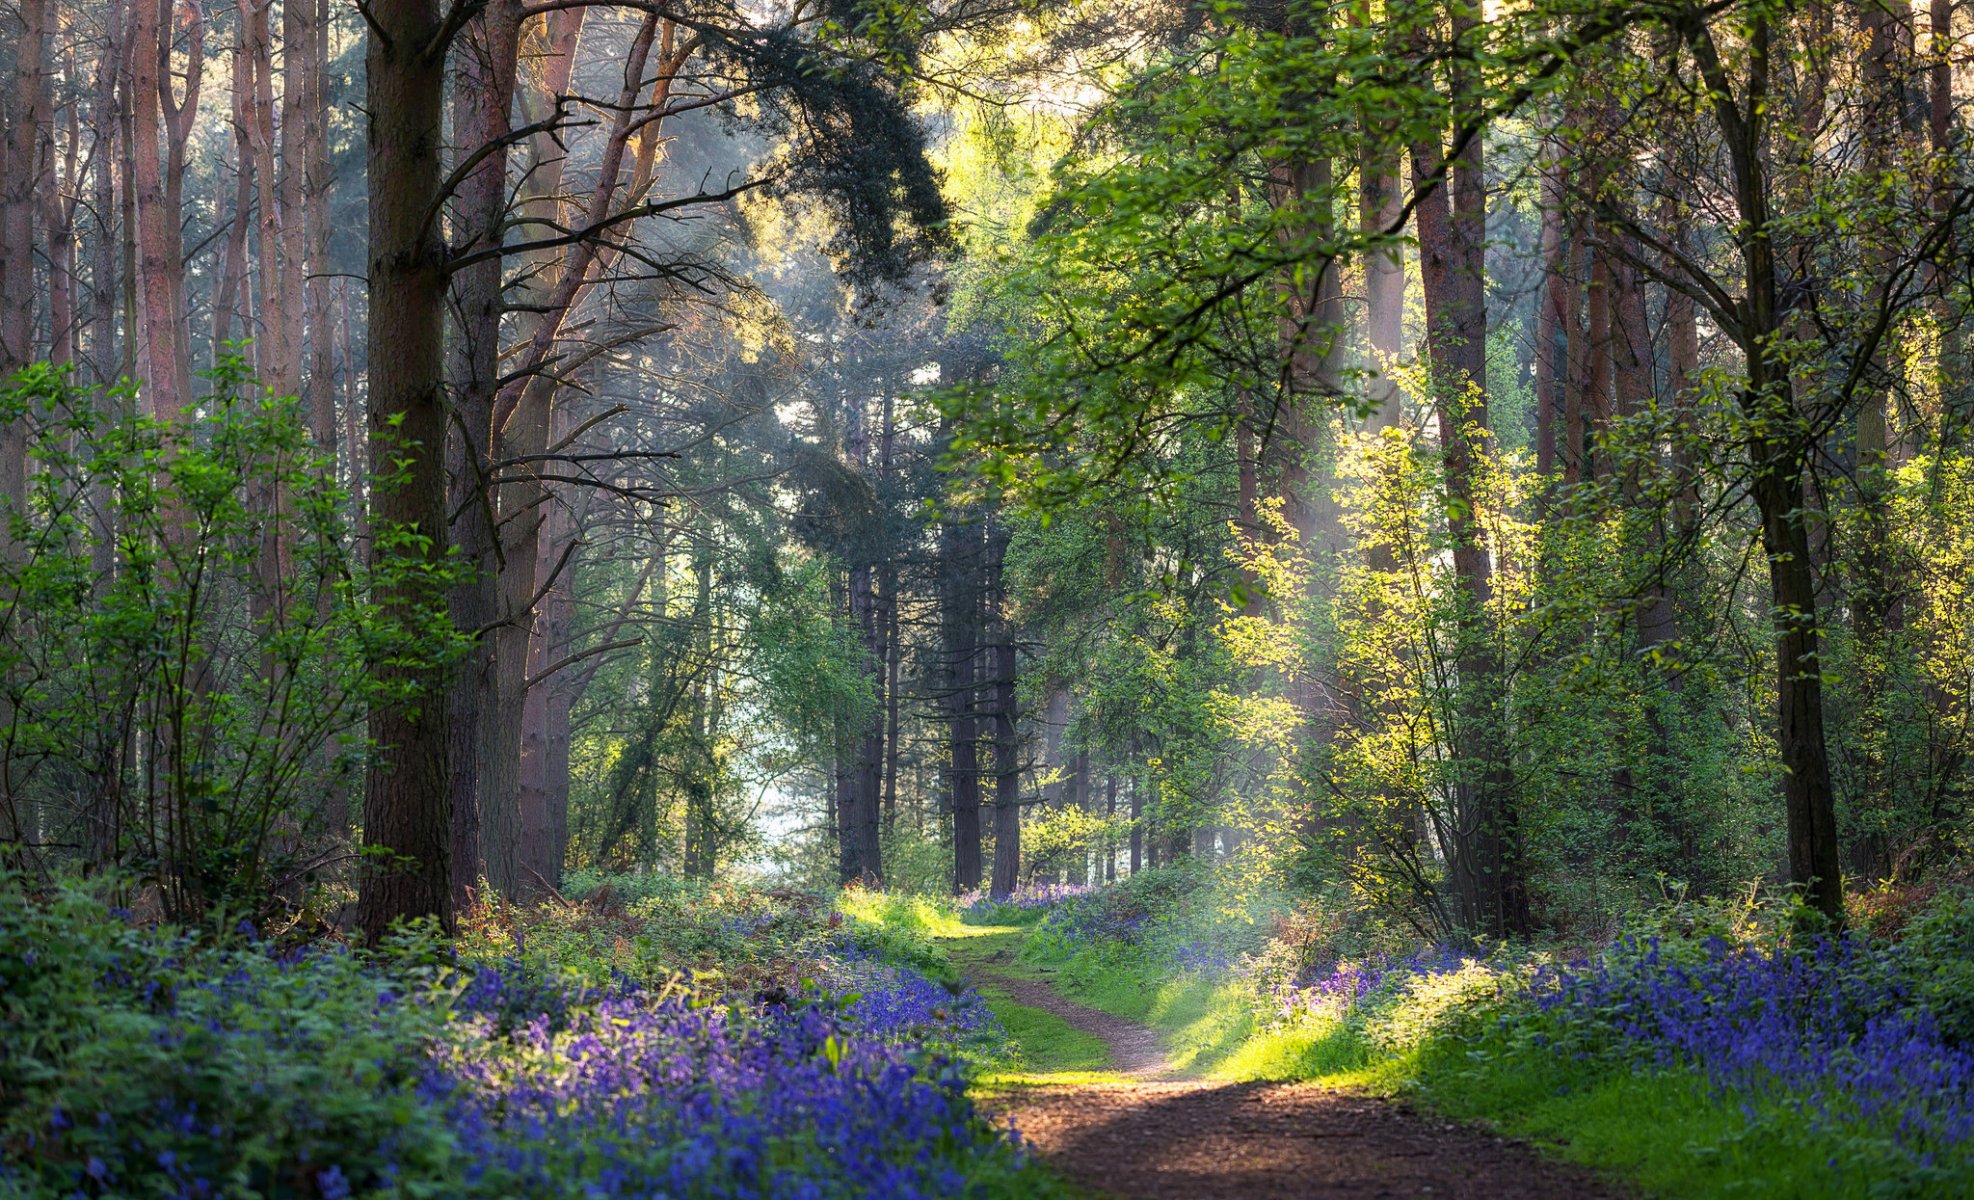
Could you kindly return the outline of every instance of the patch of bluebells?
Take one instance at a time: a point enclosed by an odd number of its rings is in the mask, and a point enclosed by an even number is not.
[[[1109,942],[1126,945],[1137,945],[1142,941],[1152,922],[1150,914],[1130,911],[1095,903],[1077,903],[1051,909],[1038,925],[1038,936],[1047,937],[1068,947]]]
[[[438,1043],[419,1095],[444,1115],[467,1158],[465,1189],[471,1195],[579,1195],[585,1197],[925,1197],[961,1194],[978,1163],[1012,1164],[1016,1150],[974,1110],[954,1062],[884,1038],[928,1018],[929,996],[914,992],[870,993],[839,1007],[824,1003],[778,1004],[752,1009],[630,992],[570,1010],[559,1029],[545,1017],[502,1038],[489,1023]]]
[[[1233,973],[1239,965],[1239,958],[1215,947],[1194,943],[1190,943],[1177,948],[1172,954],[1173,963],[1180,971],[1212,977],[1220,977]]]
[[[977,889],[959,896],[955,902],[963,920],[974,921],[1005,919],[1011,914],[1030,915],[1046,912],[1072,900],[1087,896],[1098,890],[1091,884],[1030,884],[1019,887],[1006,897],[996,898],[984,890]]]
[[[1349,1013],[1360,1001],[1387,984],[1413,977],[1437,975],[1459,970],[1471,960],[1453,948],[1432,947],[1401,958],[1382,954],[1355,961],[1338,960],[1308,968],[1292,979],[1272,985],[1268,993],[1276,1017],[1285,1022],[1339,1018]]]
[[[1935,1151],[1960,1146],[1974,1133],[1974,1050],[1946,1038],[1933,1015],[1917,1002],[1909,973],[1896,953],[1853,940],[1823,941],[1802,952],[1766,952],[1715,940],[1695,945],[1662,945],[1657,939],[1624,942],[1596,960],[1541,970],[1530,980],[1525,998],[1537,1012],[1536,1044],[1586,1057],[1610,1053],[1650,1067],[1688,1066],[1702,1071],[1719,1096],[1738,1103],[1752,1120],[1771,1102],[1824,1126],[1876,1126],[1926,1166]]]
[[[915,971],[894,965],[850,946],[839,952],[839,963],[829,974],[829,989],[842,997],[845,1021],[861,1035],[894,1044],[929,1043],[951,1048],[999,1043],[1002,1039],[1001,1024],[975,991],[968,989],[956,991]]]

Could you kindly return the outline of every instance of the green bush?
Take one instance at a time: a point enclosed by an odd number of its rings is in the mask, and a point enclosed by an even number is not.
[[[168,928],[132,928],[92,892],[71,888],[40,904],[0,879],[0,1162],[0,1192],[12,1177],[29,1195],[120,1194],[119,1180],[134,1177],[190,1182],[203,1178],[228,1195],[317,1194],[315,1168],[369,1176],[392,1169],[430,1178],[456,1168],[449,1132],[425,1117],[414,1086],[460,981],[437,942],[421,936],[404,937],[383,956],[367,961],[340,950],[278,955],[242,934],[206,941]]]

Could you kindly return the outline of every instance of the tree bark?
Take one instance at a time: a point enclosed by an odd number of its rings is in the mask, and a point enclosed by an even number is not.
[[[1565,348],[1559,344],[1568,326],[1570,289],[1565,261],[1564,208],[1566,201],[1566,170],[1563,149],[1557,137],[1544,138],[1540,183],[1539,250],[1543,267],[1543,286],[1538,302],[1534,344],[1537,463],[1538,473],[1547,481],[1557,469],[1558,444],[1557,425],[1565,407],[1557,402],[1569,379]]]
[[[286,54],[300,59],[298,129],[291,128],[283,137],[298,133],[297,164],[300,171],[302,311],[297,325],[307,336],[305,395],[309,426],[319,453],[327,457],[332,479],[336,460],[338,424],[335,400],[329,202],[334,172],[327,139],[328,0],[288,0],[296,15],[289,25],[291,39]]]
[[[184,335],[175,320],[182,293],[182,265],[178,250],[180,211],[170,208],[162,160],[160,89],[169,85],[159,69],[169,51],[160,29],[160,10],[168,0],[133,0],[130,54],[130,149],[132,157],[132,191],[136,214],[135,240],[143,335],[143,391],[151,417],[164,422],[178,422],[188,398],[187,371],[182,369]]]
[[[439,0],[373,0],[366,58],[369,203],[369,344],[372,471],[390,481],[376,487],[371,510],[376,532],[412,531],[418,539],[389,538],[378,549],[412,572],[411,580],[394,579],[389,571],[375,598],[386,620],[417,623],[424,599],[415,572],[445,556],[449,538],[444,471],[443,331],[446,284],[444,250],[431,214],[440,197],[445,61]],[[449,933],[453,924],[450,860],[451,827],[447,778],[447,692],[441,668],[400,659],[375,665],[379,677],[409,686],[411,698],[381,700],[372,709],[369,732],[376,747],[366,782],[363,840],[383,856],[362,874],[358,920],[367,937],[378,938],[399,918],[432,917]]]
[[[238,319],[242,336],[252,333],[252,315],[241,312],[241,294],[248,268],[248,243],[255,195],[254,156],[249,122],[254,119],[252,91],[255,73],[250,61],[249,22],[242,20],[237,32],[232,55],[231,121],[233,129],[232,146],[235,167],[232,212],[224,249],[219,284],[213,305],[213,330],[211,356],[215,364],[226,351],[225,343],[235,338],[234,322]]]
[[[118,222],[116,169],[123,158],[119,136],[122,127],[117,88],[123,54],[123,9],[119,0],[112,0],[105,13],[106,39],[96,70],[91,106],[94,233],[91,242],[91,366],[95,381],[101,385],[116,380],[121,359],[118,334],[117,273]],[[111,539],[103,536],[109,525],[108,497],[99,497],[91,506],[97,517],[97,530],[106,554]],[[107,578],[110,567],[106,556],[96,563],[98,578]]]
[[[942,706],[947,727],[954,862],[953,884],[956,895],[977,890],[982,879],[976,664],[979,655],[980,569],[978,526],[959,513],[948,512],[941,528],[941,649],[944,671]]]
[[[1738,308],[1747,379],[1737,400],[1749,427],[1748,449],[1770,578],[1777,686],[1777,743],[1782,767],[1790,878],[1805,904],[1835,929],[1843,926],[1844,902],[1824,721],[1818,618],[1804,486],[1808,442],[1788,371],[1777,350],[1784,320],[1770,211],[1770,183],[1764,119],[1771,98],[1767,89],[1772,29],[1765,17],[1750,25],[1747,93],[1741,101],[1704,23],[1688,33],[1697,65],[1711,92],[1711,102],[1730,163],[1739,220],[1732,235],[1740,256],[1745,297]]]
[[[538,603],[534,636],[530,639],[526,684],[521,709],[520,812],[522,819],[520,862],[528,883],[559,888],[566,847],[567,812],[556,809],[555,797],[566,799],[566,789],[554,786],[555,742],[566,743],[568,713],[563,675],[547,673],[550,666],[568,652],[574,608],[573,559],[579,544],[579,523],[570,497],[556,496],[544,507],[538,560],[557,572],[546,584]],[[555,406],[550,438],[559,445],[573,433],[577,422],[567,402]],[[711,706],[715,692],[710,641],[703,659],[708,680],[705,707]],[[705,551],[703,588],[710,598],[711,550]],[[707,823],[707,876],[711,876],[711,822]],[[707,793],[709,805],[714,783],[708,772]],[[706,615],[707,639],[711,638],[711,610]]]
[[[451,687],[453,721],[449,734],[455,896],[460,902],[483,874],[480,775],[486,720],[480,704],[493,691],[493,635],[488,629],[497,612],[491,480],[493,447],[492,415],[499,378],[503,266],[497,258],[464,267],[453,278],[453,302],[460,326],[450,354],[454,419],[447,431],[448,507],[453,515],[452,536],[470,574],[455,587],[448,601],[454,625],[474,638]],[[455,56],[453,128],[464,153],[495,146],[459,184],[454,211],[461,253],[497,245],[507,208],[507,142],[517,74],[520,21],[516,0],[493,0],[470,21]]]
[[[299,117],[294,110],[301,100],[294,71],[298,56],[292,42],[284,55],[284,92],[278,107],[274,92],[270,11],[273,0],[246,0],[241,16],[247,28],[247,63],[253,78],[248,127],[258,191],[258,259],[262,305],[256,315],[260,383],[277,396],[296,396],[300,390],[301,255],[300,196],[303,177],[299,162]],[[284,4],[284,13],[306,4],[308,0]]]
[[[35,291],[34,241],[41,136],[48,119],[46,48],[49,0],[19,0],[16,17],[8,17],[9,33],[16,41],[15,76],[5,97],[5,135],[0,147],[0,243],[0,382],[35,359],[34,334]],[[9,423],[0,433],[0,496],[18,511],[25,498],[26,430],[20,423]]]
[[[993,704],[995,767],[994,846],[991,894],[998,898],[1011,895],[1018,885],[1020,861],[1020,746],[1017,734],[1016,690],[1017,654],[1003,576],[1009,535],[1004,522],[995,518],[988,529],[986,554],[987,598],[992,623],[990,665]]]
[[[1476,132],[1457,145],[1450,160],[1438,136],[1416,144],[1412,154],[1431,378],[1440,433],[1451,557],[1458,586],[1458,744],[1451,748],[1460,762],[1456,843],[1450,864],[1456,907],[1466,930],[1497,936],[1525,934],[1529,925],[1526,890],[1516,849],[1519,841],[1502,715],[1504,674],[1487,613],[1492,599],[1491,563],[1479,529],[1476,446],[1487,430],[1486,391],[1485,186],[1481,136]],[[1447,87],[1457,123],[1473,111],[1469,70],[1455,65]],[[1449,6],[1456,43],[1478,28],[1477,9],[1456,2]]]

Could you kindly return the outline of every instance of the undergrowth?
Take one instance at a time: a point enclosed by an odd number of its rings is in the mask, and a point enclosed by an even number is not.
[[[142,923],[82,883],[35,894],[0,876],[0,1197],[570,1197],[1003,1197],[1054,1196],[1057,1188],[969,1098],[970,1076],[1007,1042],[991,1008],[957,983],[950,961],[904,902],[721,888],[641,877],[587,881],[539,906],[482,905],[451,943],[414,929],[388,945],[359,951],[319,932],[187,929]]]

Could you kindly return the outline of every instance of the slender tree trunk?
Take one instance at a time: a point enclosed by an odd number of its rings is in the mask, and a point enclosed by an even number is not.
[[[898,556],[892,546],[887,526],[884,555],[879,565],[879,611],[884,657],[885,727],[882,742],[884,749],[883,782],[883,824],[886,832],[896,831],[900,745],[900,682],[903,655],[899,615]],[[892,486],[896,435],[895,397],[887,390],[883,404],[879,462],[879,491],[881,510],[889,521],[889,493]]]
[[[424,598],[415,573],[445,555],[448,541],[444,452],[443,340],[446,284],[443,247],[430,214],[440,194],[445,67],[441,7],[436,0],[374,0],[366,59],[369,203],[369,331],[372,470],[383,478],[373,496],[373,532],[390,535],[376,551],[387,571],[375,598],[386,619],[416,624]],[[370,735],[375,745],[364,800],[364,842],[382,855],[362,876],[358,923],[369,938],[380,937],[396,919],[433,916],[449,933],[453,922],[447,765],[447,688],[441,668],[395,658],[374,667],[380,677],[409,686],[411,698],[382,700],[371,708]],[[414,578],[400,581],[389,568],[402,566]]]
[[[172,0],[159,0],[161,29],[159,76],[159,98],[165,120],[164,208],[168,216],[163,259],[170,272],[166,290],[172,301],[170,319],[176,356],[174,362],[177,394],[188,403],[193,396],[185,247],[183,239],[184,187],[187,176],[187,154],[192,134],[196,129],[202,90],[204,55],[204,10],[192,5],[181,13]],[[179,98],[170,69],[175,38],[172,20],[181,18],[187,33],[186,68],[183,99]]]
[[[117,271],[118,219],[116,167],[123,161],[119,136],[122,128],[117,87],[123,53],[122,35],[124,23],[122,4],[113,0],[105,13],[106,39],[96,70],[91,109],[94,232],[91,242],[91,367],[97,384],[115,381],[121,358],[118,333]],[[97,532],[103,555],[95,564],[97,577],[107,579],[111,564],[107,560],[112,539],[108,535],[109,507],[106,496],[100,495],[91,505],[97,516]]]
[[[117,175],[124,158],[118,86],[123,58],[124,15],[121,3],[112,0],[105,13],[106,41],[96,68],[91,107],[94,223],[90,241],[91,289],[90,364],[94,383],[104,386],[116,380],[121,363],[117,266],[120,234]],[[89,500],[92,536],[92,573],[106,591],[116,568],[116,511],[109,483],[100,477],[92,482]],[[88,860],[92,866],[108,863],[116,852],[114,790],[105,788],[106,799],[90,820],[93,838]],[[107,387],[98,387],[96,420],[106,427],[121,416],[119,401],[110,395]]]
[[[1004,566],[1009,537],[1004,521],[994,520],[987,533],[986,565],[987,585],[985,591],[992,621],[990,668],[993,705],[995,764],[994,849],[991,892],[996,897],[1009,896],[1018,885],[1020,860],[1020,746],[1017,734],[1016,690],[1017,655],[1004,582]]]
[[[948,730],[949,779],[954,851],[954,889],[956,894],[977,890],[982,877],[976,666],[979,651],[980,567],[978,527],[961,514],[949,513],[941,528],[941,649],[944,671],[942,706]]]
[[[569,563],[541,561],[540,552],[544,507],[552,501],[539,456],[549,452],[562,373],[548,370],[567,324],[595,278],[602,250],[591,241],[581,241],[550,257],[536,259],[522,302],[530,309],[517,362],[519,377],[496,397],[492,424],[496,440],[498,529],[502,550],[493,650],[495,693],[483,706],[488,751],[481,767],[482,844],[491,883],[505,893],[534,885],[521,877],[515,844],[531,820],[520,812],[521,726],[512,717],[522,711],[530,640],[537,635],[536,600]],[[657,140],[649,127],[635,128],[646,67],[662,22],[649,16],[641,23],[626,53],[615,113],[598,163],[595,187],[574,221],[586,227],[614,212],[620,195],[634,198],[647,186]],[[522,205],[532,216],[564,220],[554,188],[560,171],[533,172]],[[579,27],[572,22],[549,26],[556,43],[549,64],[561,79],[573,57]],[[661,99],[680,65],[671,56],[673,26],[665,21],[656,96]],[[537,144],[538,155],[560,159],[559,148]],[[632,159],[628,182],[625,176],[626,155]]]
[[[1944,220],[1951,209],[1956,189],[1962,182],[1957,178],[1954,124],[1955,106],[1952,19],[1958,5],[1955,0],[1931,0],[1929,11],[1928,120],[1928,143],[1931,159],[1931,199],[1936,220]],[[1970,361],[1966,323],[1954,320],[1949,302],[1943,298],[1935,306],[1944,327],[1938,372],[1943,400],[1936,437],[1941,447],[1957,447],[1963,441],[1968,422],[1974,419],[1974,407],[1965,403],[1966,374]],[[1948,398],[1956,388],[1961,390],[1962,402],[1957,404]]]
[[[714,703],[714,646],[712,599],[713,564],[715,548],[710,522],[702,522],[694,553],[695,598],[693,608],[693,635],[700,679],[692,686],[697,694],[691,701],[691,751],[684,784],[685,802],[682,868],[689,878],[711,879],[715,867],[714,834],[714,765],[710,748],[713,731],[708,719]]]
[[[538,559],[555,571],[538,601],[535,634],[530,640],[527,673],[521,717],[520,810],[522,821],[520,860],[527,886],[547,885],[559,889],[568,816],[555,810],[554,797],[559,794],[553,782],[556,709],[560,708],[566,730],[566,705],[557,705],[556,694],[564,681],[546,673],[569,650],[574,597],[572,561],[579,544],[579,526],[570,498],[560,497],[550,500],[542,517]],[[570,404],[557,404],[550,436],[557,445],[573,434],[577,421]],[[709,650],[703,661],[710,676],[713,657]],[[711,573],[711,550],[707,550],[705,571]],[[711,638],[709,610],[706,635]],[[710,573],[704,586],[710,592]]]
[[[1392,143],[1392,129],[1375,114],[1367,111],[1361,118],[1365,129],[1364,152],[1360,168],[1360,230],[1375,243],[1364,259],[1365,335],[1372,370],[1378,373],[1366,382],[1366,398],[1374,405],[1368,424],[1373,431],[1399,427],[1403,419],[1403,396],[1393,372],[1402,359],[1406,281],[1403,243],[1398,240],[1405,215],[1400,156]],[[1369,22],[1368,4],[1360,0],[1353,9],[1359,22]]]
[[[881,882],[880,797],[886,711],[883,626],[875,592],[876,559],[882,556],[867,531],[863,543],[852,547],[847,583],[846,610],[851,626],[858,632],[863,654],[862,669],[873,704],[861,728],[854,731],[854,760],[842,832],[840,872],[842,883],[857,881],[874,886]],[[850,469],[867,476],[870,464],[864,401],[860,393],[848,398],[845,428],[845,449]]]
[[[1139,781],[1135,778],[1130,781],[1130,800],[1129,873],[1134,876],[1143,869],[1145,842],[1144,834],[1142,793]]]
[[[1674,468],[1678,482],[1674,503],[1676,536],[1683,545],[1695,537],[1700,499],[1698,489],[1699,461],[1697,401],[1696,391],[1700,369],[1697,305],[1692,297],[1679,288],[1666,288],[1665,315],[1669,388],[1675,409]],[[1674,253],[1687,254],[1689,239],[1685,195],[1675,195],[1667,200],[1668,213],[1664,225]],[[1667,278],[1677,278],[1677,265],[1669,261],[1661,265]]]
[[[58,154],[52,122],[43,132],[44,181],[39,190],[48,259],[48,294],[51,362],[65,367],[75,362],[78,324],[75,231],[74,219],[79,196],[78,162],[80,141],[76,105],[69,104],[62,121],[62,146]]]
[[[1611,260],[1602,242],[1611,232],[1591,219],[1583,224],[1588,239],[1590,256],[1586,308],[1585,347],[1586,371],[1581,380],[1582,393],[1581,408],[1584,438],[1585,476],[1600,480],[1608,477],[1612,466],[1608,438],[1612,413],[1612,293]]]
[[[1459,732],[1454,752],[1463,763],[1453,871],[1455,896],[1466,929],[1495,936],[1527,933],[1527,899],[1517,849],[1519,841],[1502,715],[1504,675],[1488,612],[1492,598],[1491,564],[1480,531],[1476,447],[1487,429],[1486,391],[1485,192],[1481,137],[1476,134],[1458,145],[1449,162],[1437,137],[1413,147],[1413,162],[1429,356],[1440,432],[1453,568],[1460,589],[1457,638]],[[1456,66],[1449,83],[1454,113],[1462,118],[1472,110],[1472,78]],[[1457,43],[1478,27],[1478,12],[1463,2],[1452,4],[1452,30]]]
[[[1747,378],[1738,402],[1752,432],[1747,445],[1769,568],[1777,682],[1777,744],[1782,767],[1790,878],[1805,903],[1834,927],[1843,925],[1844,901],[1824,723],[1818,616],[1804,484],[1808,443],[1785,362],[1776,361],[1784,321],[1770,211],[1769,160],[1763,123],[1771,97],[1767,90],[1772,29],[1763,17],[1749,28],[1749,86],[1740,102],[1707,26],[1689,30],[1689,40],[1710,97],[1731,168],[1739,220],[1733,231],[1743,268],[1742,342]]]
[[[327,137],[328,0],[288,0],[306,19],[290,26],[295,39],[286,53],[300,57],[300,101],[297,157],[301,174],[300,205],[303,312],[299,325],[307,335],[306,404],[310,429],[319,453],[327,457],[333,478],[338,428],[335,397],[329,202],[334,177]]]
[[[1114,882],[1116,877],[1116,848],[1107,831],[1104,842],[1104,854],[1101,881],[1105,883]],[[1117,810],[1117,777],[1106,771],[1106,798],[1105,813],[1107,822],[1114,822]]]
[[[1890,412],[1899,355],[1878,353],[1871,366],[1877,377],[1864,386],[1854,425],[1856,494],[1860,519],[1849,608],[1856,658],[1852,670],[1859,719],[1855,735],[1855,811],[1866,829],[1852,861],[1867,879],[1881,879],[1892,871],[1891,852],[1880,823],[1890,815],[1892,782],[1888,761],[1889,739],[1882,714],[1894,637],[1901,623],[1900,593],[1892,561]],[[1880,5],[1867,3],[1859,13],[1865,44],[1860,68],[1867,196],[1889,183],[1900,132],[1897,117],[1903,102],[1894,81],[1899,49],[1894,15]],[[1874,302],[1880,302],[1896,265],[1886,234],[1875,229],[1888,218],[1884,214],[1866,221],[1861,232]]]
[[[35,265],[35,216],[42,132],[48,121],[46,44],[49,0],[21,0],[14,13],[4,18],[10,38],[16,41],[15,74],[5,95],[5,137],[0,146],[0,254],[0,382],[34,360]],[[25,497],[26,431],[20,423],[8,423],[0,433],[0,496],[18,511]]]
[[[273,0],[246,0],[242,17],[247,24],[247,61],[253,80],[248,129],[255,162],[259,222],[258,241],[262,309],[256,315],[260,382],[276,396],[294,396],[300,392],[300,247],[300,193],[303,177],[289,147],[299,145],[291,106],[300,101],[291,71],[297,55],[292,44],[285,56],[284,96],[278,105],[274,93],[270,11]]]
[[[1569,378],[1564,348],[1558,344],[1568,326],[1570,288],[1565,259],[1564,208],[1566,201],[1565,159],[1560,141],[1555,136],[1544,138],[1540,184],[1540,253],[1543,266],[1543,288],[1538,300],[1535,330],[1535,390],[1537,459],[1538,473],[1547,480],[1557,469],[1558,447],[1557,425],[1565,406],[1557,401]]]
[[[169,208],[162,159],[160,96],[160,67],[166,53],[160,29],[158,0],[132,0],[130,111],[131,117],[132,190],[136,212],[135,242],[143,327],[144,391],[150,415],[159,421],[178,421],[188,397],[178,365],[183,357],[183,333],[174,322],[182,286],[182,271],[177,249],[180,212]]]
[[[493,409],[499,378],[503,267],[497,258],[462,268],[453,279],[453,303],[460,322],[450,366],[454,419],[447,432],[448,503],[455,546],[471,573],[455,587],[448,602],[454,625],[475,638],[451,686],[453,723],[449,741],[456,895],[461,899],[483,874],[480,771],[487,723],[480,704],[493,691],[493,635],[488,629],[497,611],[492,498]],[[462,254],[496,245],[507,206],[507,149],[517,71],[520,21],[515,0],[495,0],[473,17],[455,54],[453,127],[465,153],[496,146],[460,183],[454,214]]]
[[[215,363],[226,351],[225,343],[235,338],[234,321],[239,318],[242,336],[252,332],[252,315],[241,313],[241,295],[248,268],[248,243],[255,191],[251,129],[254,71],[250,61],[248,21],[241,21],[232,52],[231,120],[233,128],[234,188],[230,223],[225,243],[218,289],[213,305],[212,359]]]

